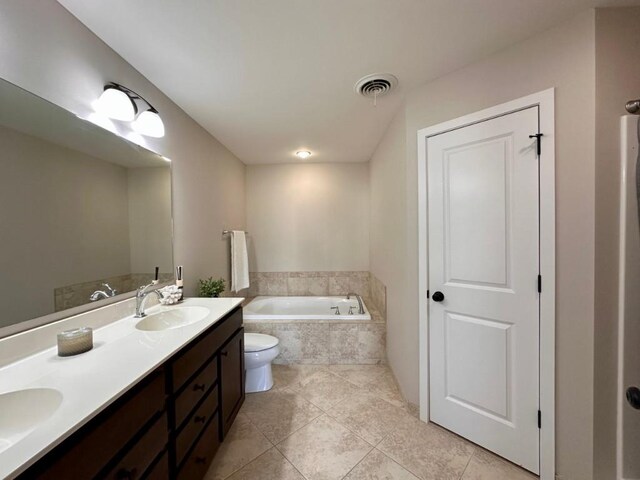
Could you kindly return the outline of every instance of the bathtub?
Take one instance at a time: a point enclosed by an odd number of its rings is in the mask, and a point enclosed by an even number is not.
[[[363,299],[365,314],[358,314],[358,301],[354,298],[348,299],[343,296],[259,296],[250,301],[243,309],[244,320],[251,321],[293,321],[371,321],[371,316]],[[340,314],[336,314],[336,309],[331,307],[338,307]],[[349,314],[350,309],[353,313]]]

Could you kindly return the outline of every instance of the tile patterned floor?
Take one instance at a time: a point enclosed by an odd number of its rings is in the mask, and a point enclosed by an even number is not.
[[[467,480],[533,480],[537,477],[507,462],[438,426],[421,422],[410,414],[398,390],[392,374],[385,365],[274,365],[274,388],[268,392],[249,395],[226,440],[221,446],[206,476],[206,480],[436,480],[444,479]]]

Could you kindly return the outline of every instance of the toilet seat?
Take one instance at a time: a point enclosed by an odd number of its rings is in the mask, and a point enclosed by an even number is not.
[[[279,339],[270,335],[255,333],[244,333],[244,348],[245,352],[258,352],[262,351],[267,350],[276,346],[279,344]]]

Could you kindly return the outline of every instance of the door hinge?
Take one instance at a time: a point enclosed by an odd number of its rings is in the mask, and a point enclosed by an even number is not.
[[[541,412],[539,409],[537,413],[538,428],[541,429]]]
[[[431,298],[430,297],[430,292],[431,291],[427,290],[426,295],[427,299]]]
[[[536,133],[538,134],[529,135],[529,138],[536,138],[537,148],[537,152],[538,158],[541,154],[541,137],[544,135],[541,133]]]
[[[542,279],[541,275],[538,275],[537,280],[537,285],[538,293],[541,293],[542,289]]]

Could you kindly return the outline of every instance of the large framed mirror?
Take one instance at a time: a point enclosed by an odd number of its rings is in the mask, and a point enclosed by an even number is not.
[[[171,163],[163,157],[126,140],[0,78],[0,310],[0,337],[5,336],[124,298],[138,287],[151,281],[157,266],[160,270],[160,281],[170,281],[173,275]]]

